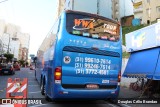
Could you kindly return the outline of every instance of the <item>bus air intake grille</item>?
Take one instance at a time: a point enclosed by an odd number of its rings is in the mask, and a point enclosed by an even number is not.
[[[103,50],[97,50],[90,48],[74,47],[75,46],[67,46],[63,48],[63,51],[76,52],[80,53],[93,54],[100,55],[109,56],[116,57],[120,57],[120,54],[116,52],[109,51]]]

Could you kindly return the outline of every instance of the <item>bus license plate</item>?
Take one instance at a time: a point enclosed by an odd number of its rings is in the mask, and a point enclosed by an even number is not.
[[[86,88],[91,89],[98,89],[100,87],[98,85],[94,84],[90,84],[86,85]]]

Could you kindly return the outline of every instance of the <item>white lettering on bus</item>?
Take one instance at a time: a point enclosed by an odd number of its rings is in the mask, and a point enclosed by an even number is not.
[[[111,60],[107,59],[102,59],[104,58],[99,59],[99,58],[86,57],[82,58],[84,57],[75,57],[75,68],[76,74],[81,74],[96,75],[108,75],[108,71],[111,70],[111,64],[112,64]]]

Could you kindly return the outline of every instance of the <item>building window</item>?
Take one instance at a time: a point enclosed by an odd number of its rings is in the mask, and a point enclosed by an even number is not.
[[[146,13],[148,16],[149,18],[151,14],[151,9],[147,8],[149,9],[146,9]]]
[[[68,10],[70,7],[70,0],[67,5]]]
[[[146,0],[147,3],[150,3],[150,0]]]
[[[156,9],[157,13],[160,13],[160,6],[157,6]]]

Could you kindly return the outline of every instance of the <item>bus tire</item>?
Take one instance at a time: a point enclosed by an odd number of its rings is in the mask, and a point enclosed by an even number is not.
[[[45,87],[46,83],[44,78],[43,85],[43,93],[44,91],[45,100],[50,102],[51,100],[48,96],[46,92],[46,85]]]
[[[51,102],[52,101],[48,96],[45,91],[45,100]]]
[[[40,87],[42,96],[43,95],[45,94],[44,91],[44,82],[41,77]]]

